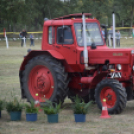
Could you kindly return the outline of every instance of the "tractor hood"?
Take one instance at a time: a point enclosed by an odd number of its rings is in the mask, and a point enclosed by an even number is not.
[[[89,50],[88,54],[89,56],[89,64],[104,64],[106,60],[107,61],[108,59],[109,63],[110,64],[127,64],[131,63],[132,57],[132,50],[134,51],[134,47],[133,49],[115,49],[103,48],[105,49],[101,49]]]

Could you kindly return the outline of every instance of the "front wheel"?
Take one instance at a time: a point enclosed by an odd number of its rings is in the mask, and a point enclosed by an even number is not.
[[[126,91],[125,89],[120,82],[114,79],[105,79],[101,81],[97,86],[95,90],[95,99],[97,104],[100,109],[102,109],[102,102],[105,97],[106,101],[107,107],[108,108],[108,112],[111,114],[117,114],[121,113],[124,108],[126,107],[127,97]]]

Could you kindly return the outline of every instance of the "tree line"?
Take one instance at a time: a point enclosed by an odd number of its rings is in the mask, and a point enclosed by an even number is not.
[[[116,18],[116,26],[126,26],[131,27],[133,26],[134,8],[134,0],[106,0],[70,0],[63,2],[60,0],[0,0],[0,10],[1,8],[0,15],[0,30],[3,30],[4,27],[8,29],[10,25],[12,27],[11,31],[17,25],[27,25],[34,28],[38,29],[38,25],[42,27],[44,19],[45,18],[53,19],[54,18],[65,15],[69,14],[85,12],[88,13],[92,13],[93,17],[98,19],[100,22],[109,26],[112,25],[112,12],[115,12]]]

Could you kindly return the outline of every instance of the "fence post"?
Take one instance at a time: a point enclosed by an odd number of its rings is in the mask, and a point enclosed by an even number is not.
[[[6,34],[6,29],[4,28],[3,32],[4,30],[4,35],[6,42],[6,46],[8,50],[9,47],[8,40]]]
[[[113,11],[113,48],[115,48],[115,15]]]
[[[25,37],[23,38],[24,42],[24,47],[26,47],[26,38]]]

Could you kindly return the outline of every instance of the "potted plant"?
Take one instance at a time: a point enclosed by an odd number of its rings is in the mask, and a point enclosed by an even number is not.
[[[10,115],[11,120],[14,121],[21,120],[21,113],[23,108],[23,104],[20,104],[18,100],[16,100],[18,99],[14,97],[13,101],[7,102],[6,103],[6,109],[7,111]]]
[[[86,120],[86,114],[88,113],[89,109],[90,106],[92,102],[91,101],[87,103],[86,103],[80,98],[76,95],[76,97],[74,99],[74,103],[73,108],[74,112],[75,122],[85,122]]]
[[[1,111],[4,109],[5,105],[5,101],[1,100],[0,101],[0,119],[1,117]]]
[[[39,109],[37,106],[36,108],[34,102],[30,101],[32,102],[29,104],[25,104],[26,116],[26,121],[37,121],[37,114],[39,110]]]
[[[47,121],[50,123],[58,123],[58,113],[60,112],[61,108],[61,103],[58,104],[50,101],[46,101],[47,103],[45,107],[44,105],[44,112],[47,116]]]

